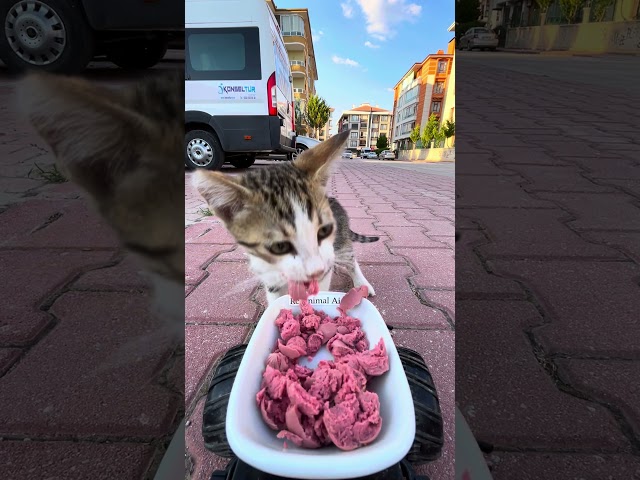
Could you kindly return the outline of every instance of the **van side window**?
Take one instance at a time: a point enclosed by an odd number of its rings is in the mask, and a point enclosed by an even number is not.
[[[261,71],[260,54],[259,29],[255,27],[246,27],[244,28],[216,28],[190,29],[186,30],[185,60],[187,73],[192,80],[260,80],[262,75]]]

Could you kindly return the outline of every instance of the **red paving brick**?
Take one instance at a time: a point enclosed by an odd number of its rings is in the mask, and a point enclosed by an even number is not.
[[[12,282],[3,282],[0,286],[1,298],[13,298],[12,302],[4,306],[2,320],[0,324],[0,346],[16,346],[25,345],[34,340],[37,336],[51,321],[50,316],[39,308],[47,298],[57,292],[66,284],[72,281],[75,275],[108,262],[113,257],[113,252],[94,252],[51,250],[0,250],[0,271],[11,272]],[[34,270],[40,273],[34,276]]]
[[[376,213],[375,215],[378,219],[375,225],[380,231],[381,227],[414,227],[417,225],[406,219],[403,213],[399,211],[400,212],[394,213]]]
[[[206,268],[208,264],[223,253],[227,252],[234,247],[227,245],[217,245],[193,243],[189,243],[185,245],[185,283],[189,285],[196,285],[207,276]]]
[[[212,369],[212,365],[229,349],[234,346],[242,343],[249,330],[248,326],[189,325],[185,325],[185,368],[184,372],[185,382],[185,404],[189,409],[205,378]]]
[[[612,258],[622,258],[621,254],[610,248],[584,240],[566,225],[572,219],[570,215],[559,210],[524,209],[520,210],[504,209],[474,209],[468,212],[469,217],[485,227],[492,243],[479,247],[479,252],[486,257],[502,256],[529,257],[566,257],[575,256]]]
[[[455,286],[455,273],[452,267],[453,263],[453,252],[448,249],[421,249],[397,248],[391,247],[392,253],[404,256],[415,267],[417,271],[416,275],[412,277],[414,284],[419,288],[430,288],[453,289]]]
[[[149,335],[158,329],[159,323],[150,316],[147,305],[138,294],[99,292],[68,292],[58,299],[50,309],[59,321],[48,335],[30,350],[17,366],[0,379],[0,404],[13,406],[9,409],[0,409],[0,421],[7,436],[129,436],[141,438],[163,436],[174,420],[180,399],[154,381],[154,376],[167,361],[170,353],[170,346]],[[47,394],[34,394],[31,390],[34,385]],[[65,385],[73,386],[71,390],[60,387]]]
[[[4,479],[30,479],[41,478],[65,480],[97,479],[138,480],[144,476],[150,466],[155,448],[148,445],[127,442],[115,444],[80,442],[44,442],[10,441],[6,439],[0,443],[0,457],[4,458],[0,466],[0,477]]]
[[[574,354],[638,356],[638,338],[640,338],[640,326],[636,312],[640,311],[640,297],[637,279],[640,274],[640,267],[631,262],[600,262],[588,263],[577,261],[544,261],[526,260],[518,261],[497,260],[489,262],[497,273],[522,279],[543,303],[543,307],[550,323],[538,330],[535,335],[554,353]]]
[[[627,439],[620,431],[614,418],[606,409],[592,402],[582,400],[561,392],[539,365],[532,353],[532,348],[523,330],[528,327],[539,325],[543,322],[535,308],[527,302],[504,301],[500,302],[465,300],[457,304],[456,356],[464,359],[465,365],[456,375],[457,385],[456,400],[477,438],[497,446],[517,445],[521,448],[553,449],[558,448],[586,451],[590,449],[613,453],[630,449]],[[501,362],[495,359],[510,359]]]
[[[388,244],[391,247],[411,247],[434,248],[445,248],[447,247],[438,242],[430,239],[424,232],[425,228],[421,226],[409,227],[400,227],[380,226],[379,230],[387,233],[390,237]]]
[[[131,291],[148,290],[150,286],[141,269],[139,261],[131,256],[126,255],[124,259],[114,266],[93,270],[83,274],[72,286],[72,289],[79,290],[126,291]]]
[[[7,224],[4,228],[11,232],[5,236],[1,246],[10,247],[47,247],[92,248],[113,248],[118,244],[115,235],[105,222],[84,201],[66,200],[53,200],[41,201],[37,200],[24,203],[13,207],[3,214],[3,222],[12,222],[14,226]],[[15,229],[16,224],[23,228],[19,230]],[[70,231],[74,231],[74,235],[69,235]],[[48,203],[45,207],[41,202]]]
[[[453,321],[455,318],[455,291],[451,290],[419,290],[418,293],[423,300],[429,304],[439,307],[447,312]]]
[[[509,169],[519,173],[524,178],[530,183],[524,185],[525,189],[532,192],[542,191],[565,192],[581,192],[600,193],[613,192],[614,188],[599,185],[583,176],[584,170],[574,166],[550,166],[516,165],[510,165]]]
[[[523,453],[499,452],[489,456],[489,461],[492,466],[492,475],[494,480],[510,480],[571,479],[634,480],[640,477],[640,457],[632,455],[615,455],[596,453],[539,453],[533,452]]]
[[[18,348],[0,348],[0,376],[4,375],[12,366],[21,354],[22,350]]]
[[[400,266],[378,265],[373,266],[363,265],[362,270],[367,279],[372,285],[376,291],[376,296],[371,300],[389,325],[396,327],[421,328],[448,328],[446,317],[438,310],[422,304],[418,298],[413,292],[407,280],[412,273],[410,267]]]
[[[572,359],[568,360],[561,359],[557,361],[559,369],[559,375],[566,383],[570,384],[593,399],[603,402],[607,405],[612,405],[621,411],[625,419],[636,434],[640,433],[640,385],[638,381],[640,377],[640,362],[633,362],[625,360],[608,360],[604,361]]]
[[[222,322],[245,323],[252,323],[256,321],[257,306],[250,298],[259,283],[249,271],[246,264],[236,263],[214,262],[207,268],[208,276],[186,299],[186,315],[185,322],[190,323],[217,323]]]
[[[556,207],[551,202],[534,198],[519,186],[525,180],[521,177],[485,176],[482,182],[478,182],[476,176],[460,174],[456,176],[456,187],[460,195],[456,202],[456,208],[475,207],[487,207],[502,208],[507,205],[511,208],[519,207],[524,208],[551,208]]]
[[[433,377],[440,401],[444,426],[444,436],[445,442],[441,459],[432,463],[418,468],[418,473],[426,474],[435,479],[454,479],[455,451],[455,430],[454,419],[455,413],[454,409],[455,403],[455,333],[450,331],[431,331],[393,330],[394,344],[410,348],[418,352],[424,359]]]

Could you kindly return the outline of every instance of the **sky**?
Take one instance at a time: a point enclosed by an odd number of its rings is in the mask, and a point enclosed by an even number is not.
[[[393,88],[414,63],[422,61],[428,54],[447,49],[447,45],[454,33],[446,31],[455,18],[455,0],[274,0],[277,8],[308,8],[318,72],[316,94],[325,99],[330,106],[334,108],[332,132],[336,133],[335,122],[344,111],[365,102],[391,110],[393,106]]]

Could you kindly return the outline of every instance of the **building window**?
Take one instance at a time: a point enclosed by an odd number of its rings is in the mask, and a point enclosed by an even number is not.
[[[304,89],[302,88],[293,88],[294,93],[304,93]]]
[[[353,139],[357,139],[358,137],[358,132],[351,132],[350,137]]]
[[[386,122],[388,120],[388,116],[387,115],[384,115],[380,116],[380,121],[382,122]]]
[[[351,125],[351,129],[356,130],[358,130],[359,126],[359,124],[355,123]]]
[[[280,22],[281,30],[283,36],[298,36],[305,37],[304,21],[303,18],[298,15],[281,15]]]
[[[441,110],[441,102],[437,101],[433,102],[432,103],[431,113],[439,113]]]
[[[381,124],[380,127],[381,130],[386,130],[388,129],[388,125],[386,124]]]
[[[351,120],[352,122],[356,122],[359,121],[359,116],[357,115],[351,115]]]
[[[357,140],[351,140],[349,144],[350,148],[357,148],[358,144]]]
[[[360,118],[360,120],[366,122],[368,120],[369,116],[367,115],[361,115]]]
[[[444,91],[444,82],[438,81],[440,82],[436,82],[434,88],[434,93],[437,94],[442,94]]]
[[[447,61],[443,60],[440,60],[438,63],[438,73],[442,73],[446,72]]]
[[[304,60],[291,60],[290,63],[292,66],[296,65],[304,67],[305,65],[305,64]]]
[[[372,123],[372,127],[373,129],[377,129],[379,125],[378,123]]]

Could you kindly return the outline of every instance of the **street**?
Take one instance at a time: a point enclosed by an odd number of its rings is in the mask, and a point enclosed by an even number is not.
[[[78,188],[67,182],[54,167],[54,159],[49,148],[17,114],[14,102],[15,80],[0,66],[0,193],[0,269],[6,276],[0,288],[3,310],[0,328],[0,421],[2,432],[0,478],[107,478],[133,480],[152,478],[169,439],[177,426],[183,406],[183,351],[158,343],[150,349],[138,343],[134,357],[123,356],[123,345],[158,328],[157,320],[149,311],[149,286],[138,273],[139,266],[122,252],[113,233]],[[131,84],[146,73],[125,72],[106,62],[94,62],[85,74],[94,81],[115,87]],[[180,52],[172,52],[156,69],[181,68]]]
[[[457,59],[456,230],[462,235],[456,249],[456,362],[456,400],[478,440],[483,441],[494,480],[559,478],[624,479],[637,477],[640,467],[637,447],[640,436],[640,404],[638,395],[640,326],[638,322],[640,261],[640,154],[636,56],[577,57],[564,55],[520,55],[497,52],[460,52]]]
[[[341,159],[331,181],[329,194],[339,200],[348,212],[352,230],[363,235],[378,235],[382,238],[376,243],[355,245],[356,256],[364,273],[376,290],[377,296],[371,299],[389,325],[393,326],[392,335],[396,344],[412,348],[422,355],[435,379],[445,423],[445,443],[442,459],[419,469],[433,480],[450,480],[454,478],[455,439],[454,434],[455,330],[454,283],[454,163],[414,164],[406,162],[353,159]],[[208,480],[212,470],[223,467],[227,462],[205,450],[202,437],[202,413],[209,381],[217,360],[229,347],[248,341],[253,327],[265,308],[265,295],[248,270],[245,257],[233,239],[215,217],[209,216],[207,206],[190,184],[188,172],[185,179],[186,303],[186,384],[187,444],[188,462],[193,480]],[[335,274],[331,289],[344,292],[351,287],[349,279]],[[269,161],[260,161],[250,168],[269,168]],[[225,172],[238,171],[230,167]]]

